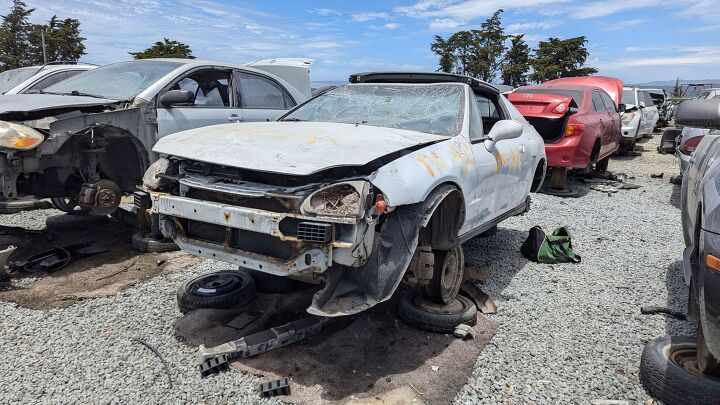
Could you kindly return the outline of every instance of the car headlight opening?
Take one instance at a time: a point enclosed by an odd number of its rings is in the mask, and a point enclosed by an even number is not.
[[[622,121],[623,125],[629,125],[634,118],[636,113],[632,112],[628,113],[626,113],[622,115]]]
[[[369,187],[369,183],[362,181],[352,181],[335,184],[325,187],[313,193],[304,200],[301,209],[303,213],[321,216],[340,217],[360,217],[364,214]]]
[[[31,150],[40,144],[44,139],[43,134],[32,128],[22,125],[4,121],[0,121],[0,148],[5,148],[19,150]]]
[[[170,160],[165,158],[161,158],[151,164],[144,174],[142,180],[144,186],[148,189],[153,191],[157,190],[164,184],[163,179],[157,176],[159,174],[166,174],[170,166]]]

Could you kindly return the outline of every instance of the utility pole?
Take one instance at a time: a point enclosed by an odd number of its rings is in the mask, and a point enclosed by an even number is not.
[[[45,38],[44,33],[45,29],[44,26],[41,30],[41,42],[43,57],[43,64],[46,65],[47,63],[46,46],[45,42]]]

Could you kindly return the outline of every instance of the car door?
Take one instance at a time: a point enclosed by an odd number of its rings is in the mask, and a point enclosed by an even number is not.
[[[659,119],[659,111],[650,93],[648,92],[643,92],[645,97],[646,110],[648,111],[648,125],[647,130],[651,133],[653,132],[656,124]]]
[[[641,104],[645,106],[641,108],[642,118],[642,125],[641,127],[644,133],[652,132],[653,110],[654,105],[651,101],[649,105],[647,99],[649,98],[646,92],[642,91],[638,91],[638,99]]]
[[[592,113],[593,119],[591,120],[597,124],[597,135],[600,140],[601,148],[599,156],[603,156],[603,151],[606,150],[611,142],[611,136],[613,123],[608,113],[600,91],[594,90],[591,94]]]
[[[621,135],[621,124],[622,126],[620,115],[617,111],[617,107],[615,103],[606,92],[602,91],[601,90],[600,95],[603,101],[610,120],[607,130],[607,142],[602,145],[600,156],[604,156],[616,150],[619,146]]]
[[[244,119],[242,109],[238,107],[233,96],[233,85],[232,70],[219,68],[201,68],[189,72],[179,77],[159,95],[157,105],[158,136],[161,137],[172,133],[189,129],[212,125],[221,124]],[[179,105],[169,106],[163,105],[160,99],[164,93],[171,90],[184,90],[192,92],[194,96],[194,100],[186,105]]]
[[[482,155],[489,154],[495,162],[495,172],[490,181],[496,189],[493,207],[493,217],[497,217],[520,204],[525,200],[526,182],[530,180],[524,174],[528,169],[530,162],[527,144],[528,138],[524,135],[517,138],[504,140],[497,142],[486,141],[482,143],[482,148],[475,148],[474,153]],[[476,99],[483,126],[483,135],[487,136],[495,123],[500,120],[511,119],[509,113],[499,99],[497,94],[489,93],[476,94]]]
[[[244,121],[271,121],[277,119],[288,110],[296,105],[295,101],[283,86],[278,82],[270,77],[255,72],[245,71],[237,69],[233,73],[234,77],[234,81],[237,85],[235,89],[235,97],[237,104],[243,108],[244,114]]]

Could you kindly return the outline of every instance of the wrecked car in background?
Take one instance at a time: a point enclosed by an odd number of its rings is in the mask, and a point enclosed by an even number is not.
[[[80,64],[57,64],[26,67],[4,71],[0,73],[0,93],[8,95],[38,92],[52,85],[74,76],[80,73],[96,68],[94,65]]]
[[[688,315],[697,321],[697,336],[665,336],[650,341],[643,350],[640,368],[640,379],[644,387],[655,397],[667,404],[717,404],[720,390],[720,307],[720,212],[718,204],[720,200],[720,134],[720,99],[683,100],[677,107],[676,120],[679,125],[712,130],[699,145],[682,181],[681,212],[685,250],[683,256],[683,266],[688,295]]]
[[[308,68],[311,61],[294,63],[284,69],[278,67],[283,62],[263,61],[252,63],[256,67],[186,59],[148,59],[111,64],[83,73],[46,88],[38,94],[22,94],[0,97],[0,183],[2,190],[0,208],[12,209],[14,199],[23,196],[51,199],[57,208],[70,212],[78,206],[98,214],[109,214],[118,207],[122,194],[134,191],[146,169],[158,157],[151,149],[158,139],[173,132],[225,122],[264,121],[275,119],[297,104],[307,99],[310,93]],[[259,69],[279,69],[285,73],[284,79]],[[307,85],[307,89],[296,89],[295,83]]]
[[[550,81],[537,86],[525,86],[517,89],[507,97],[538,131],[544,140],[549,166],[552,170],[551,187],[557,190],[564,190],[566,185],[567,171],[571,169],[607,171],[610,155],[618,149],[620,138],[620,117],[617,111],[622,111],[624,107],[620,104],[620,89],[623,83],[615,78],[595,77],[567,78]]]
[[[463,76],[427,73],[369,73],[350,76],[353,84],[335,87],[309,100],[275,122],[218,125],[177,133],[160,140],[153,150],[162,156],[147,172],[143,187],[151,193],[152,212],[158,215],[161,232],[187,252],[261,272],[308,281],[323,278],[326,286],[316,294],[307,312],[323,316],[339,316],[358,313],[390,298],[401,281],[423,287],[428,297],[442,304],[454,301],[465,271],[461,243],[493,228],[508,217],[526,212],[530,206],[529,192],[541,186],[545,171],[545,154],[541,137],[494,86]],[[492,109],[482,116],[478,103],[492,103]]]
[[[680,169],[680,175],[682,176],[690,165],[690,162],[694,153],[704,136],[708,135],[710,129],[706,128],[690,127],[684,126],[677,141],[678,146],[675,152],[676,156],[677,156]],[[720,89],[709,89],[702,91],[699,95],[698,99],[711,99],[720,98]]]
[[[622,98],[627,110],[622,114],[622,144],[630,149],[633,149],[638,139],[653,133],[659,119],[659,112],[650,94],[636,87],[624,87]]]

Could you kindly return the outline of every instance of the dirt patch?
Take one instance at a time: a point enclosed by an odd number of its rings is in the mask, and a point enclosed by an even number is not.
[[[164,271],[181,269],[197,263],[200,259],[181,252],[140,254],[133,249],[130,241],[134,230],[118,222],[112,220],[105,225],[73,231],[31,231],[18,228],[0,227],[0,247],[11,245],[18,247],[9,260],[18,260],[47,249],[72,243],[93,241],[95,245],[109,249],[107,252],[73,261],[66,267],[54,273],[17,273],[13,275],[13,280],[19,280],[21,287],[11,287],[0,291],[0,301],[13,302],[23,307],[34,309],[41,309],[67,307],[83,299],[94,298],[113,295],[119,291],[158,274]],[[37,282],[23,283],[22,278],[37,277]],[[163,259],[163,264],[157,265]]]
[[[448,403],[466,382],[479,354],[496,331],[498,323],[480,315],[475,327],[476,339],[464,341],[447,335],[416,331],[398,319],[396,298],[354,316],[339,318],[319,334],[301,342],[247,359],[235,359],[231,367],[269,380],[290,376],[292,395],[281,397],[283,401],[302,404],[341,404],[346,402],[374,404],[406,404],[417,398],[418,403]],[[213,346],[306,316],[304,309],[311,303],[313,289],[298,293],[288,294],[258,294],[258,299],[246,309],[220,311],[212,310],[195,311],[176,321],[175,326],[180,337],[193,346],[201,344]],[[252,323],[243,327],[247,319]]]

